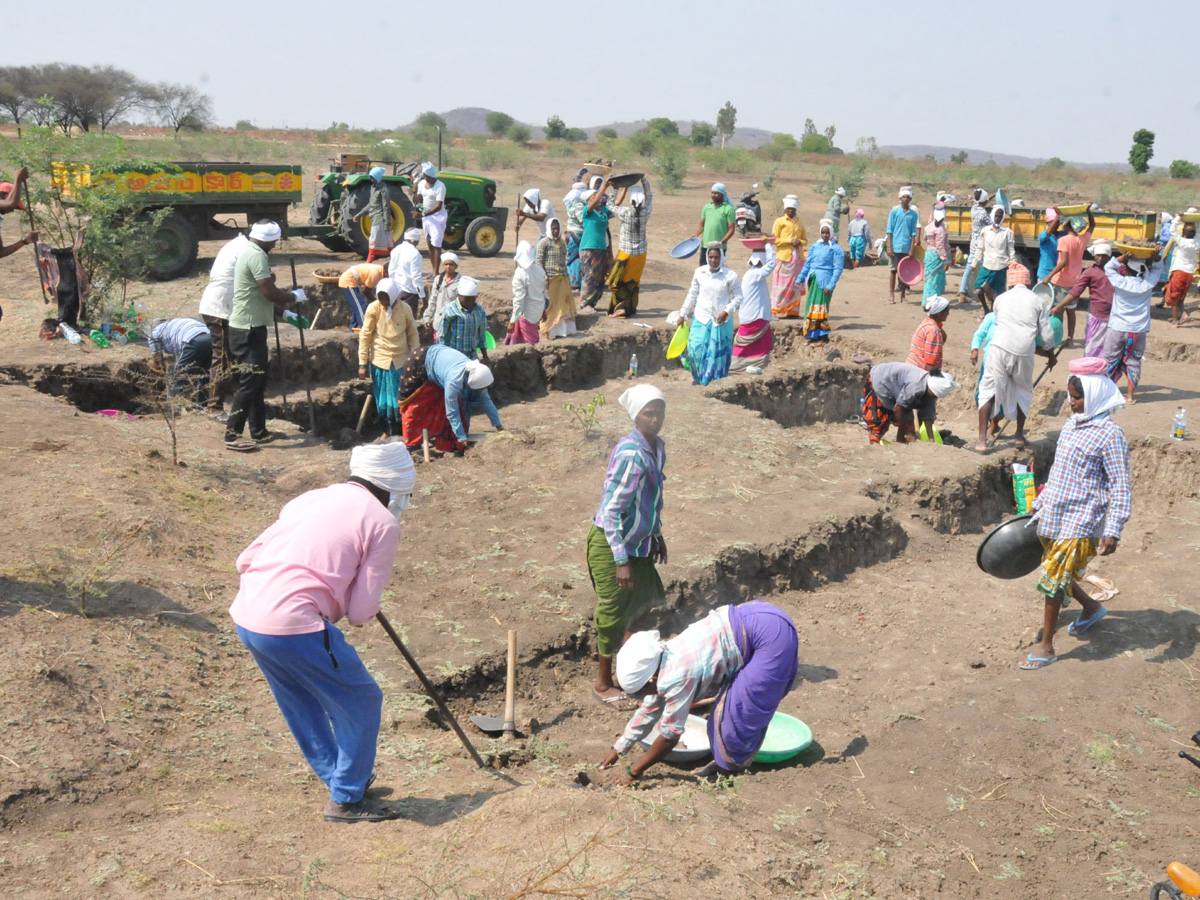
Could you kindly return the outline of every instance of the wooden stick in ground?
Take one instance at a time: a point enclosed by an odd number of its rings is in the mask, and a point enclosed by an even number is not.
[[[283,398],[283,407],[286,414],[288,408],[288,404],[286,388],[286,381],[283,377],[283,371],[282,353],[278,325],[278,321],[273,321],[274,333],[277,352],[276,357],[276,362]]]
[[[451,727],[471,757],[480,768],[492,771],[480,756],[465,734],[439,694],[409,651],[385,615],[381,611],[375,616],[417,677],[445,720]]]
[[[503,733],[505,739],[511,739],[515,734],[515,672],[516,650],[516,630],[508,630],[505,708],[504,712]]]
[[[45,305],[50,302],[42,275],[41,265],[38,256],[36,241],[34,246],[35,262],[35,268],[38,274],[38,280]],[[28,181],[22,183],[25,197],[25,203],[30,225],[30,231],[37,231],[32,209],[28,187]]]
[[[428,429],[423,429],[423,456],[425,464],[430,462],[429,437]]]
[[[308,406],[310,426],[310,433],[315,437],[317,433],[314,405],[311,393],[311,380],[308,363],[304,327],[299,327],[302,369],[305,382],[305,388]],[[289,257],[293,284],[291,289],[295,290],[298,286],[294,257]]]
[[[364,426],[371,408],[374,403],[373,393],[369,392],[364,402],[355,432],[362,436]]]

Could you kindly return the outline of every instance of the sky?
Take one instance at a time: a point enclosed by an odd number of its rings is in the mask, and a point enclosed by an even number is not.
[[[420,111],[476,106],[500,110],[533,125],[559,114],[568,126],[583,127],[662,116],[712,121],[727,99],[736,107],[738,124],[799,135],[807,117],[821,130],[833,123],[838,145],[852,151],[858,137],[873,136],[880,145],[926,144],[1092,163],[1125,162],[1135,129],[1156,132],[1154,166],[1179,158],[1200,161],[1200,85],[1195,48],[1200,38],[1200,4],[1192,0],[1022,0],[938,2],[717,3],[712,0],[614,0],[609,2],[457,0],[423,27],[416,16],[440,5],[396,4],[391,15],[385,9],[302,0],[208,7],[206,12],[167,13],[160,0],[108,0],[100,17],[93,2],[58,0],[53,40],[6,41],[6,64],[59,62],[120,65],[143,79],[191,84],[211,95],[220,125],[247,118],[261,127],[325,127],[338,120],[363,129],[393,128],[411,122]],[[357,11],[377,10],[372,20]]]

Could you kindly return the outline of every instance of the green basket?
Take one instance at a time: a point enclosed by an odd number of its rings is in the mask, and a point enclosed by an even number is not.
[[[754,757],[755,762],[772,763],[788,760],[804,752],[813,742],[812,730],[803,721],[784,713],[776,712],[771,721],[761,747]]]

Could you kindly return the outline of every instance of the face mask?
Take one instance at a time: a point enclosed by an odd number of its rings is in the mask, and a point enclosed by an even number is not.
[[[411,494],[399,494],[392,492],[390,496],[388,507],[389,512],[399,521],[403,512],[409,505],[411,498]]]

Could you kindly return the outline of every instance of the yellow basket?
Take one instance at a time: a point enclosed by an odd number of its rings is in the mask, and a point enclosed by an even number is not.
[[[1148,259],[1156,252],[1157,248],[1153,247],[1142,247],[1125,244],[1118,242],[1114,242],[1114,246],[1118,252],[1118,255],[1123,255],[1127,253],[1138,259]]]
[[[1074,204],[1059,206],[1057,208],[1060,215],[1064,216],[1081,215],[1086,214],[1091,204],[1083,203],[1081,204]]]

